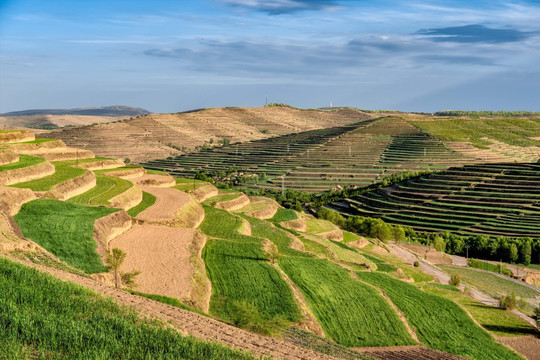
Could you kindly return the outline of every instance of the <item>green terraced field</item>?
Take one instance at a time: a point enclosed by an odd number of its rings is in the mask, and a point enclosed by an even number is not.
[[[84,193],[68,200],[68,201],[79,204],[100,205],[104,206],[109,205],[109,200],[118,195],[126,191],[134,185],[131,181],[126,180],[113,176],[97,175],[96,180],[96,186]]]
[[[376,273],[360,272],[356,274],[363,280],[383,289],[392,301],[404,315],[422,342],[431,348],[478,360],[506,360],[522,358],[496,342],[487,332],[475,324],[465,311],[455,303],[445,298],[424,292],[414,286],[393,278],[383,273]]]
[[[109,208],[93,207],[46,199],[39,199],[24,204],[19,212],[14,218],[24,235],[40,245],[66,263],[87,273],[95,273],[107,271],[96,251],[96,243],[93,237],[94,227],[94,221],[118,210]]]
[[[179,332],[158,321],[145,319],[131,309],[117,305],[112,299],[103,297],[92,291],[29,268],[0,257],[0,331],[2,335],[0,339],[1,358],[19,360],[28,359],[181,359],[208,360],[255,359],[248,354],[213,343],[182,336]]]
[[[0,172],[10,170],[18,169],[35,165],[41,163],[45,161],[45,159],[37,157],[21,154],[19,156],[19,161],[13,163],[2,165],[0,165]]]
[[[286,257],[279,259],[279,265],[289,277],[300,289],[328,337],[332,338],[339,344],[351,347],[405,345],[414,343],[397,314],[377,291],[369,286],[353,279],[346,270],[325,260],[309,258]]]
[[[87,170],[79,168],[72,167],[73,163],[72,161],[61,161],[57,162],[52,162],[55,167],[55,173],[51,175],[39,179],[26,182],[18,183],[11,186],[21,188],[28,188],[34,191],[45,191],[50,190],[53,186],[72,179],[76,178],[85,174]]]
[[[290,209],[285,209],[279,208],[276,213],[269,221],[275,222],[279,222],[295,220],[298,219],[298,215],[294,210]]]
[[[238,322],[236,304],[243,302],[253,306],[263,322],[279,318],[293,322],[301,318],[300,311],[294,299],[292,291],[288,285],[281,277],[278,271],[267,262],[268,256],[262,251],[260,242],[242,242],[222,240],[211,240],[204,248],[203,257],[205,261],[207,272],[212,284],[212,295],[210,305],[210,312],[221,317],[224,321]]]

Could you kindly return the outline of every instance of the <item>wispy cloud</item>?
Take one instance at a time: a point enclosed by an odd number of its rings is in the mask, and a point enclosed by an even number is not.
[[[526,32],[514,29],[503,29],[489,28],[482,25],[478,25],[474,25],[429,29],[424,29],[417,32],[416,34],[428,36],[430,40],[441,42],[474,43],[496,43],[519,42],[527,39],[534,34],[530,32]]]
[[[335,9],[340,7],[336,0],[217,0],[231,6],[244,8],[257,11],[265,12],[274,15],[289,13],[308,10],[326,10]]]

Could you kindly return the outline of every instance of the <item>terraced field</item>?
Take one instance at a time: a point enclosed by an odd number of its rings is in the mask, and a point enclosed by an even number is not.
[[[212,149],[168,159],[150,161],[144,164],[147,169],[165,170],[176,176],[192,176],[199,170],[213,171],[224,170],[234,167],[241,169],[249,173],[264,174],[268,177],[266,182],[259,183],[258,186],[278,187],[282,185],[281,175],[285,176],[284,185],[288,188],[313,192],[324,191],[336,186],[366,186],[386,175],[405,170],[443,169],[452,165],[475,162],[475,158],[465,156],[450,149],[440,140],[425,133],[401,118],[388,118],[372,119],[345,126],[305,132],[238,144]]]
[[[532,163],[497,163],[495,164],[472,165],[456,168],[451,168],[446,171],[425,176],[357,196],[331,205],[331,207],[345,214],[382,218],[385,222],[408,226],[418,231],[437,232],[449,232],[464,235],[478,235],[540,238],[540,164]]]

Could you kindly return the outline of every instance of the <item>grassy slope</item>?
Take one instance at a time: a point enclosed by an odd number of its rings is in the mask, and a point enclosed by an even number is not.
[[[103,272],[107,270],[102,263],[99,256],[96,252],[96,244],[93,238],[94,221],[118,210],[116,209],[92,207],[69,203],[56,200],[39,199],[24,204],[18,214],[14,217],[23,232],[24,236],[31,239],[70,265],[89,273]]]
[[[523,119],[519,118],[505,119],[465,119],[455,118],[455,119],[432,121],[419,121],[411,122],[426,132],[447,141],[460,141],[471,142],[475,147],[484,148],[490,143],[482,138],[486,137],[517,146],[540,146],[540,141],[531,139],[528,137],[538,136],[538,129],[540,126],[540,119]]]
[[[298,219],[298,215],[297,214],[294,210],[290,209],[285,209],[279,208],[276,213],[269,221],[276,222],[280,222],[294,220]]]
[[[461,293],[457,288],[453,287],[441,288],[440,284],[428,284],[422,287],[427,292],[447,298],[457,303],[467,310],[479,324],[497,336],[511,336],[532,335],[536,335],[536,329],[526,322],[514,314],[503,309],[485,305]]]
[[[414,328],[420,340],[429,347],[439,350],[479,360],[499,360],[522,359],[496,342],[486,331],[477,326],[463,309],[453,302],[444,298],[421,291],[414,286],[381,273],[374,273],[362,272],[357,274],[361,279],[377,286],[384,290],[396,306],[402,311],[410,325]]]
[[[346,270],[325,260],[309,258],[286,257],[279,259],[279,265],[291,279],[300,289],[324,330],[326,335],[332,338],[339,344],[347,346],[382,346],[415,344],[396,313],[380,295],[372,288],[353,279]]]
[[[113,176],[97,175],[96,186],[84,193],[70,199],[70,202],[81,204],[100,205],[104,206],[109,205],[109,200],[114,197],[126,191],[134,185],[131,181],[126,180]]]
[[[163,359],[179,358],[200,359],[253,359],[249,355],[212,343],[203,342],[190,337],[184,337],[174,330],[156,321],[143,320],[132,310],[119,306],[112,301],[84,288],[62,281],[10,261],[0,258],[0,334],[0,347],[2,351],[1,358],[12,359],[44,358],[49,359]]]

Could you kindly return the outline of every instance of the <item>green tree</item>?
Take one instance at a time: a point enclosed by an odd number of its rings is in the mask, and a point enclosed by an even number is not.
[[[135,282],[135,278],[141,273],[137,269],[127,273],[120,273],[119,270],[120,267],[123,263],[127,255],[124,251],[118,248],[113,248],[111,253],[107,254],[107,262],[114,271],[115,288],[119,288],[119,280],[123,283],[128,287],[132,287],[136,285]]]

